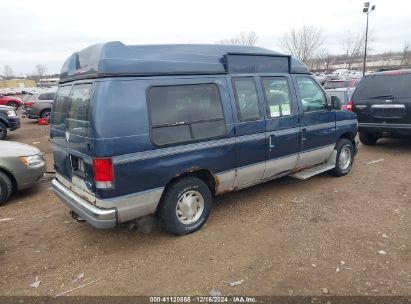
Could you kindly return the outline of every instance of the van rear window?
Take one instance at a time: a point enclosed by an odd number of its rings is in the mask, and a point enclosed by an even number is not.
[[[80,84],[73,87],[69,101],[67,116],[67,128],[70,133],[77,135],[83,136],[87,136],[88,134],[90,124],[91,92],[92,88],[92,84]]]
[[[197,85],[190,85],[153,87],[149,90],[148,97],[148,103],[150,111],[151,129],[151,136],[154,143],[158,145],[162,145],[178,143],[202,139],[217,137],[225,134],[226,130],[222,107],[218,87],[214,84],[201,84]]]
[[[65,123],[67,107],[68,100],[71,88],[71,86],[63,86],[65,87],[60,87],[57,92],[55,98],[55,102],[53,102],[52,109],[51,119],[52,123],[56,129],[63,131],[65,130]]]
[[[353,98],[359,100],[363,99],[382,98],[384,97],[389,98],[407,98],[411,97],[411,72],[406,74],[379,75],[375,75],[363,77],[356,90],[355,90]]]

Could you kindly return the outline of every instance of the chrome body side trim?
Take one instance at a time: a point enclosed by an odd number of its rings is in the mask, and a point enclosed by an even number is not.
[[[327,160],[330,156],[335,146],[334,144],[320,148],[300,153],[299,156],[298,164],[297,165],[297,169],[300,169],[322,163]]]
[[[77,213],[95,227],[100,228],[109,228],[113,227],[118,223],[126,222],[155,212],[165,188],[162,187],[119,197],[108,199],[101,199],[97,198],[91,193],[79,188],[79,181],[75,181],[76,185],[57,173],[56,178],[53,182],[53,189],[56,194],[69,208]],[[238,168],[217,174],[218,185],[215,193],[220,194],[226,191],[241,189],[288,174],[296,169],[307,167],[321,163],[327,160],[330,156],[334,148],[334,144],[320,148],[275,159]]]
[[[125,222],[147,215],[155,213],[157,207],[162,195],[164,188],[152,189],[142,192],[132,194],[111,199],[97,199],[96,206],[103,208],[116,208],[119,223]]]
[[[295,169],[297,165],[298,159],[298,154],[294,154],[292,155],[275,159],[267,161],[266,164],[266,168],[264,174],[263,179],[266,179],[277,175],[283,173],[291,171]]]
[[[250,165],[242,167],[236,169],[236,176],[234,182],[234,188],[238,188],[245,187],[249,185],[253,184],[262,179],[264,174],[265,168],[265,162],[261,162],[259,163]]]
[[[218,184],[216,190],[216,194],[220,194],[229,191],[233,190],[236,173],[236,170],[232,170],[217,174],[216,173],[216,177],[218,181]]]

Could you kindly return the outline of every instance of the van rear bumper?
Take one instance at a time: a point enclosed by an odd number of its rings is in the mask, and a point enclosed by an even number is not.
[[[115,227],[117,223],[117,216],[115,208],[105,209],[99,208],[93,205],[74,193],[66,187],[55,178],[52,182],[53,191],[65,205],[84,219],[93,226],[99,229],[107,229]]]

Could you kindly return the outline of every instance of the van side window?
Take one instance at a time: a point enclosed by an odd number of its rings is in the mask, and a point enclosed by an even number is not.
[[[324,93],[320,88],[318,84],[310,77],[305,77],[301,76],[296,78],[298,87],[300,94],[301,100],[303,107],[303,111],[306,112],[326,110],[327,108],[326,99]]]
[[[232,80],[239,117],[240,121],[244,121],[259,120],[260,116],[259,102],[256,88],[254,78],[250,77],[244,77],[240,78],[233,78]]]
[[[51,120],[53,125],[64,131],[66,116],[67,107],[69,95],[70,94],[71,86],[65,86],[59,88],[56,94],[56,99],[52,106],[52,113]]]
[[[282,117],[291,115],[292,111],[291,104],[290,93],[286,77],[262,77],[262,83],[265,97],[267,105],[268,116],[269,118]]]
[[[226,133],[226,128],[221,101],[218,88],[215,84],[197,84],[195,85],[167,86],[159,87],[152,87],[148,93],[148,101],[151,125],[151,137],[153,142],[157,145],[163,145],[179,143],[196,140],[219,137]]]
[[[91,102],[90,104],[92,84],[80,84],[73,87],[69,101],[67,116],[67,122],[66,126],[70,133],[81,136],[87,136],[89,128],[90,122],[90,112]]]

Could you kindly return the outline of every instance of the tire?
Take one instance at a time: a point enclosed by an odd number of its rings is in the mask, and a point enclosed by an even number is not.
[[[7,128],[5,124],[1,122],[0,123],[0,140],[4,140],[7,136]]]
[[[43,110],[40,115],[41,118],[46,118],[50,119],[51,110],[49,109],[45,109],[47,110]]]
[[[5,204],[9,198],[12,192],[12,185],[11,181],[7,175],[2,172],[0,172],[0,205]]]
[[[193,177],[187,177],[174,182],[168,187],[161,200],[157,210],[157,215],[163,228],[169,232],[178,235],[184,235],[189,234],[198,230],[204,225],[212,209],[212,197],[210,189],[208,187],[201,179]]]
[[[14,108],[16,111],[18,108],[18,104],[16,102],[12,101],[7,104],[7,105]]]
[[[359,139],[362,144],[367,145],[375,145],[378,139],[377,135],[372,133],[368,133],[360,132],[359,135]]]
[[[335,168],[329,171],[330,174],[337,177],[343,176],[347,174],[351,169],[353,164],[354,158],[354,148],[352,142],[347,139],[343,138],[338,141],[338,142],[335,148],[337,152],[336,159],[336,163]]]

